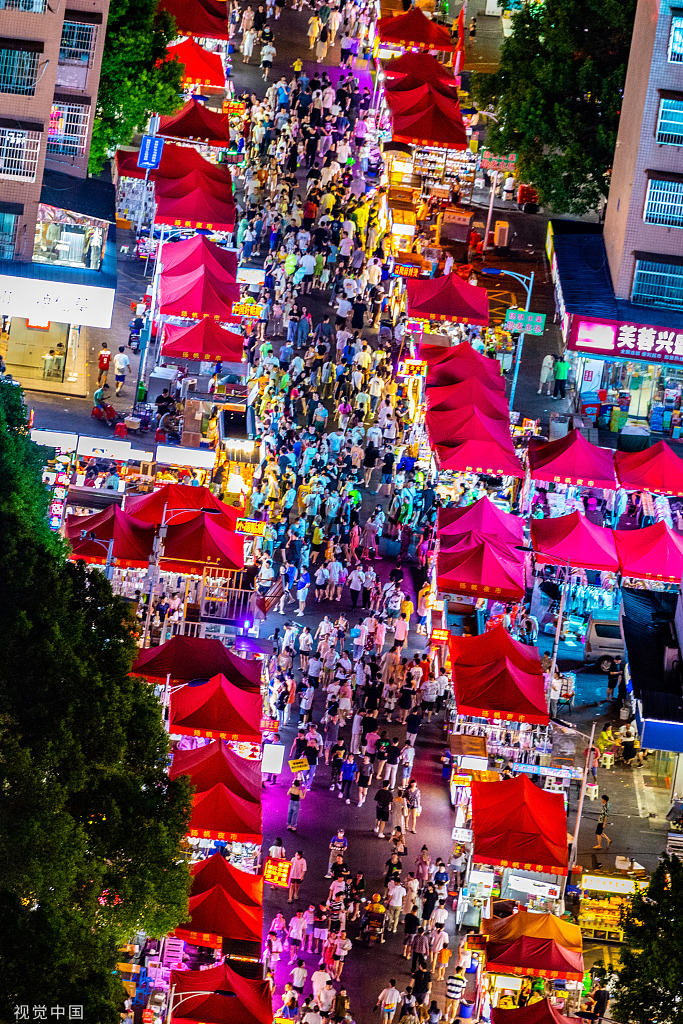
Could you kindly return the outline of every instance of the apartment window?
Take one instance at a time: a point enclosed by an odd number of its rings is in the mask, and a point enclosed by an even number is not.
[[[664,306],[676,309],[683,310],[683,266],[658,261],[651,259],[636,259],[632,295],[632,302],[650,306]]]
[[[47,153],[81,156],[85,151],[89,120],[90,106],[60,102],[52,105],[48,132]]]
[[[15,10],[27,13],[44,13],[46,5],[46,0],[0,0],[0,11],[5,10]]]
[[[57,85],[78,89],[86,89],[89,71],[92,65],[95,50],[97,25],[65,20],[62,31],[56,80]]]
[[[683,146],[683,99],[669,98],[661,98],[660,103],[656,135],[656,141],[663,144]]]
[[[651,178],[649,181],[645,204],[644,219],[646,223],[672,227],[683,227],[683,181],[670,181]]]
[[[32,181],[36,178],[41,133],[39,131],[16,129],[0,128],[0,178],[15,178]]]
[[[668,58],[669,62],[679,63],[683,63],[683,15],[677,15],[672,18],[669,40]]]
[[[18,218],[16,214],[4,213],[0,213],[0,259],[6,260],[13,259],[14,255]]]
[[[0,42],[0,93],[7,93],[34,96],[38,70],[39,53],[16,49],[4,48]]]

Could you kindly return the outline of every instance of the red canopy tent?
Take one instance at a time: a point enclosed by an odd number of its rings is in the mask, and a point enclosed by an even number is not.
[[[108,543],[113,540],[111,554],[112,563],[125,568],[143,568],[148,565],[154,542],[155,528],[139,521],[116,505],[111,505],[100,512],[87,516],[68,516],[66,523],[66,535],[71,544],[70,558],[96,564],[106,564],[109,553]],[[87,533],[88,537],[82,538],[82,533]]]
[[[495,441],[480,441],[472,440],[450,445],[434,445],[434,452],[440,469],[464,472],[472,472],[495,476],[507,476],[524,477],[524,470],[520,461],[511,449]]]
[[[457,89],[457,82],[451,71],[442,64],[433,56],[427,52],[418,53],[407,51],[400,56],[382,62],[386,81],[398,81],[410,75],[425,82],[445,82]]]
[[[226,4],[220,0],[160,0],[159,8],[168,11],[174,18],[179,34],[201,38],[222,39],[229,39]]]
[[[209,737],[222,739],[260,742],[261,699],[260,692],[245,690],[235,685],[221,672],[207,680],[188,684],[172,691],[170,701],[170,733]]]
[[[509,422],[509,405],[504,393],[490,388],[487,381],[476,378],[472,378],[444,386],[430,386],[426,388],[426,408],[431,411],[455,411],[466,406],[472,407],[480,414]]]
[[[165,137],[203,141],[214,147],[229,147],[230,141],[229,116],[217,113],[207,107],[196,99],[190,99],[178,113],[161,117],[158,135]],[[186,6],[186,0],[182,0],[182,4]]]
[[[154,216],[154,223],[217,231],[232,232],[235,224],[235,207],[231,199],[227,201],[212,193],[206,186],[201,186],[181,195],[157,195],[156,209]],[[176,187],[177,188],[184,179],[180,179]]]
[[[263,907],[263,876],[240,870],[227,861],[219,852],[205,859],[197,861],[190,865],[190,873],[192,877],[191,895],[196,896],[218,885],[242,905],[252,907]]]
[[[233,284],[237,273],[237,255],[210,241],[203,235],[197,235],[189,239],[182,241],[164,243],[162,252],[164,274],[169,277],[175,274],[185,274],[189,271],[205,268],[221,277],[227,275]]]
[[[577,511],[564,516],[531,521],[531,540],[538,562],[543,564],[566,565],[568,561],[570,566],[601,571],[617,571],[619,566],[617,551],[612,530],[595,525]]]
[[[197,84],[206,87],[223,89],[226,82],[222,61],[219,54],[208,52],[191,37],[176,45],[167,47],[167,60],[175,59],[185,67],[181,80],[182,84],[187,85]]]
[[[508,551],[492,541],[489,537],[481,536],[479,540],[453,550],[439,552],[437,556],[437,587],[440,591],[505,599],[517,599],[524,595],[524,563]]]
[[[149,180],[181,178],[196,170],[205,178],[223,185],[232,192],[232,176],[228,166],[213,164],[207,160],[193,147],[165,142],[163,149],[159,168],[148,170]],[[116,165],[119,176],[125,177],[144,178],[147,169],[138,167],[139,150],[126,150],[118,149],[116,153]]]
[[[220,886],[216,885],[211,890],[189,897],[189,919],[174,930],[173,935],[192,944],[212,948],[222,948],[224,939],[228,938],[237,941],[261,942],[261,935],[263,923],[263,910],[259,907],[245,906],[228,893]]]
[[[206,174],[199,168],[193,168],[183,175],[158,176],[155,183],[155,196],[182,197],[199,188],[223,200],[232,202],[232,187]]]
[[[474,845],[473,860],[478,863],[506,866],[532,871],[563,875],[568,873],[567,826],[563,795],[540,790],[525,774],[509,780],[489,783],[473,781],[471,785],[473,841]]]
[[[206,995],[189,996],[176,1004],[177,1008],[171,1012],[170,1024],[174,1021],[192,1024],[272,1024],[273,1016],[271,990],[268,981],[243,977],[238,970],[225,964],[204,970],[191,971],[171,970],[170,985],[178,996],[192,992],[211,993]],[[215,993],[235,993],[231,997]]]
[[[648,527],[634,530],[613,530],[621,571],[624,576],[645,579],[668,581],[679,583],[683,575],[683,539],[666,525],[663,520]]]
[[[451,52],[455,50],[456,45],[452,40],[447,28],[433,22],[418,8],[413,8],[403,15],[381,17],[377,24],[377,34],[381,42],[428,50],[446,51]]]
[[[219,276],[203,267],[188,273],[170,275],[162,271],[159,284],[160,310],[162,314],[197,319],[204,317],[212,317],[217,320],[225,320],[232,315],[233,305],[240,298],[240,287],[226,274]]]
[[[260,661],[248,661],[228,651],[220,640],[186,636],[177,634],[160,646],[143,651],[132,666],[131,672],[151,679],[165,679],[169,677],[177,681],[188,681],[201,678],[207,679],[220,673],[236,686],[249,691],[259,692],[262,670]]]
[[[166,484],[148,494],[126,497],[126,511],[140,521],[160,525],[164,522],[176,525],[194,518],[197,512],[206,509],[218,510],[233,528],[238,517],[242,514],[243,510],[227,505],[214,495],[208,487],[177,484]]]
[[[488,442],[496,443],[514,455],[514,449],[510,432],[509,420],[496,419],[477,413],[473,406],[465,406],[455,410],[428,410],[425,419],[430,442],[435,445],[451,446],[465,441]]]
[[[212,361],[217,360],[229,362],[242,362],[245,337],[241,335],[224,329],[213,320],[205,319],[189,327],[181,325],[166,323],[164,327],[164,338],[161,349],[161,355],[168,358],[179,358]]]
[[[160,563],[162,570],[193,574],[201,574],[206,565],[215,566],[230,570],[240,570],[244,568],[244,551],[243,538],[227,528],[225,518],[220,513],[200,512],[192,520],[168,527],[163,556]]]
[[[631,453],[618,451],[615,454],[615,467],[620,486],[630,490],[643,490],[658,494],[673,495],[683,495],[683,462],[665,441],[661,440],[644,451]]]
[[[537,672],[526,672],[506,658],[486,665],[469,667],[457,666],[453,674],[457,709],[459,714],[472,715],[489,719],[547,724],[549,719],[544,689],[543,675],[539,664]]]
[[[449,642],[450,658],[453,666],[485,666],[491,662],[506,659],[512,664],[527,672],[535,673],[540,670],[540,656],[537,648],[531,647],[514,640],[502,624],[480,635],[471,637],[451,635]]]
[[[594,446],[577,429],[573,429],[565,436],[556,440],[548,442],[533,438],[529,441],[528,454],[532,480],[577,484],[585,486],[612,489],[617,487],[614,469],[614,451]]]
[[[556,1007],[552,1005],[549,999],[544,999],[530,1005],[512,1009],[491,1008],[491,1024],[581,1024],[583,1018],[569,1017],[562,1014]]]
[[[224,740],[215,740],[203,746],[187,750],[176,750],[169,773],[171,780],[183,774],[188,776],[196,792],[203,792],[221,782],[234,794],[251,802],[261,803],[262,785],[261,774],[258,762],[248,760],[236,754]]]
[[[406,114],[429,110],[436,101],[441,109],[455,120],[461,117],[459,103],[457,97],[457,90],[452,90],[438,82],[434,84],[428,83],[421,83],[412,77],[408,76],[401,81],[394,83],[389,83],[385,88],[385,99],[393,115]]]
[[[437,514],[437,536],[442,537],[460,536],[471,530],[496,537],[502,542],[520,546],[523,540],[524,522],[520,517],[501,511],[488,497],[484,496],[472,504],[464,507],[440,507]]]
[[[407,294],[407,311],[410,318],[447,321],[489,326],[489,306],[488,293],[485,288],[471,285],[465,282],[454,272],[437,278],[418,279],[410,278],[406,280]]]
[[[453,105],[442,100],[433,94],[431,105],[420,111],[414,111],[392,115],[392,141],[455,150],[465,150],[468,146],[468,138],[459,108],[453,110]],[[478,323],[478,320],[468,320],[467,323]],[[488,298],[487,300],[487,318],[488,316]],[[449,316],[440,319],[451,319]]]
[[[524,936],[511,943],[501,943],[489,940],[485,945],[486,971],[490,973],[507,974],[582,981],[584,974],[584,963],[582,953],[566,949],[553,941]]]
[[[427,387],[447,385],[478,379],[488,390],[505,393],[505,379],[501,376],[500,365],[496,360],[490,359],[478,352],[467,341],[453,346],[439,346],[422,343],[419,347],[419,358],[428,364]]]
[[[207,790],[193,795],[193,808],[188,828],[188,835],[193,837],[208,838],[229,841],[260,843],[262,837],[261,804],[245,800],[231,792],[224,784],[220,783]]]

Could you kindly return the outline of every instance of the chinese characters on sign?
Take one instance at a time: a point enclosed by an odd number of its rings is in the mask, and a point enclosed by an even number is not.
[[[233,315],[254,318],[260,317],[262,310],[261,306],[254,304],[238,302],[233,303],[232,311]]]
[[[450,637],[450,633],[449,629],[440,628],[436,628],[431,630],[430,643],[448,643]]]
[[[485,150],[481,153],[480,168],[497,171],[514,171],[516,166],[517,158],[517,154],[515,153],[504,155],[493,154],[491,151]]]
[[[517,309],[508,309],[505,320],[502,326],[506,329],[517,332],[535,335],[542,335],[545,327],[546,315],[529,312]]]
[[[568,348],[572,350],[617,357],[643,360],[668,364],[683,364],[683,331],[643,325],[626,322],[584,320],[573,316],[568,341]]]
[[[53,1018],[58,1019],[84,1021],[83,1005],[55,1006],[35,1005],[31,1006],[24,1004],[14,1006],[14,1015],[15,1021],[47,1021]]]
[[[243,534],[253,536],[263,536],[265,532],[266,521],[258,521],[245,518],[239,518],[236,520],[235,531],[238,534]]]
[[[418,266],[395,263],[394,268],[394,275],[407,278],[417,278],[420,273],[420,269]]]
[[[288,888],[290,883],[291,867],[291,861],[268,857],[264,864],[263,876],[264,882],[280,888]]]
[[[293,759],[288,761],[289,767],[294,774],[302,772],[308,771],[310,766],[306,758]]]
[[[408,358],[401,361],[398,366],[397,371],[397,376],[402,377],[407,377],[423,375],[427,373],[427,363],[421,360]]]
[[[156,136],[143,135],[137,162],[139,168],[150,169],[157,169],[160,164],[164,146],[164,139]]]
[[[223,114],[234,115],[239,115],[244,113],[246,108],[245,102],[241,101],[226,101],[223,102],[222,109]]]

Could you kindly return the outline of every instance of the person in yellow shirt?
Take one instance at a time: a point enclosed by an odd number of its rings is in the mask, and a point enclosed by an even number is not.
[[[405,613],[408,626],[410,625],[410,621],[411,617],[415,610],[414,605],[410,597],[406,596],[401,603],[400,613]]]

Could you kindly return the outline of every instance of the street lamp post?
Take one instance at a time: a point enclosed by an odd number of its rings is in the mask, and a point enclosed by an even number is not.
[[[108,542],[95,537],[91,531],[81,530],[81,540],[87,540],[91,543],[99,545],[107,550],[107,556],[105,564],[105,576],[110,582],[113,574],[113,567],[112,563],[114,536]]]
[[[488,267],[484,268],[480,268],[480,272],[492,276],[508,275],[518,281],[525,290],[526,296],[525,312],[529,312],[532,291],[534,279],[534,271],[529,275],[524,275],[508,270],[504,270],[497,268]],[[514,371],[509,402],[511,411],[514,407],[514,402],[525,335],[524,331],[520,333],[517,346]]]

